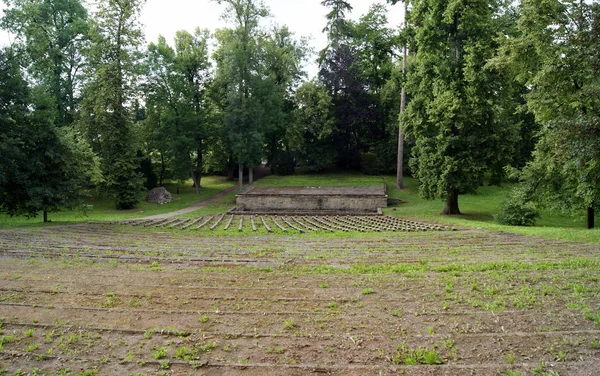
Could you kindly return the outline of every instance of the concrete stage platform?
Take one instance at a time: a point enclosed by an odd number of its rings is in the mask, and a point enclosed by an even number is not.
[[[229,213],[242,214],[316,215],[326,215],[339,214],[344,215],[353,214],[362,215],[369,214],[374,215],[381,214],[381,208],[387,207],[388,198],[385,186],[339,186],[317,187],[250,187],[242,193],[236,196],[236,207]]]

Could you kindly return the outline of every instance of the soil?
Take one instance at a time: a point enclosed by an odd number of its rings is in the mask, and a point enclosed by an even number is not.
[[[600,262],[598,245],[540,239],[504,233],[475,230],[422,232],[344,233],[234,234],[115,224],[96,224],[0,230],[0,371],[26,374],[173,375],[510,375],[598,375],[600,371]]]

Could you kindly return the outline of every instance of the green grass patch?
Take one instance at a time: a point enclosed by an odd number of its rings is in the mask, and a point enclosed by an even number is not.
[[[171,182],[164,185],[173,196],[173,201],[167,204],[159,205],[146,202],[146,192],[140,192],[140,201],[136,208],[129,210],[115,210],[113,199],[105,197],[93,197],[87,203],[93,208],[84,214],[72,211],[65,211],[48,214],[52,224],[60,224],[93,221],[111,221],[138,218],[167,213],[185,208],[211,197],[235,184],[235,183],[218,176],[210,176],[202,178],[202,187],[198,196],[195,192],[191,180],[181,183]],[[34,218],[28,219],[24,217],[10,217],[4,214],[0,214],[0,228],[7,227],[43,226],[41,214]],[[179,194],[177,194],[177,186],[179,186]]]

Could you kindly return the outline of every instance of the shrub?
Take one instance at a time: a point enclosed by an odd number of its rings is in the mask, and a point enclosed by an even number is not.
[[[501,208],[500,212],[494,216],[496,221],[497,222],[504,225],[519,226],[533,226],[540,216],[538,212],[524,204],[516,202],[506,202]]]

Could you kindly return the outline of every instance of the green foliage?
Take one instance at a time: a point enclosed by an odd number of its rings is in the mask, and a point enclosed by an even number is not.
[[[210,143],[212,134],[212,118],[213,106],[205,92],[211,77],[208,56],[209,32],[198,28],[193,35],[185,31],[177,31],[175,39],[175,49],[171,48],[163,36],[159,37],[158,43],[149,44],[145,67],[148,81],[144,88],[147,100],[148,117],[145,122],[144,132],[151,152],[160,157],[164,167],[166,163],[178,179],[192,178],[198,194],[199,192],[204,166],[204,155],[208,153],[207,147]]]
[[[331,136],[333,124],[333,105],[329,94],[324,86],[313,80],[305,82],[298,88],[295,98],[294,121],[287,130],[287,136],[292,150],[297,152],[300,166],[312,172],[319,172],[333,162],[333,151],[331,147]]]
[[[92,153],[88,144],[79,138],[75,132],[66,128],[57,129],[54,123],[53,100],[39,87],[30,90],[21,76],[16,58],[10,50],[1,50],[0,55],[0,80],[4,83],[0,89],[0,107],[7,109],[4,116],[0,117],[0,151],[3,157],[0,162],[0,210],[12,215],[36,216],[40,211],[53,212],[65,208],[82,208],[90,183],[100,181],[99,162],[97,157]]]
[[[396,364],[415,365],[421,364],[432,365],[439,365],[444,363],[443,360],[439,354],[435,349],[428,349],[424,347],[410,348],[404,344],[399,346],[398,346],[396,354],[392,358],[392,363]]]
[[[493,37],[499,28],[493,16],[497,6],[486,0],[471,2],[458,1],[450,3],[438,0],[420,0],[413,4],[413,8],[409,13],[408,20],[415,33],[414,48],[416,52],[410,61],[407,86],[407,93],[412,98],[402,118],[408,133],[416,138],[410,167],[421,182],[420,192],[425,198],[448,200],[444,214],[460,214],[457,195],[475,191],[482,184],[485,173],[505,155],[514,129],[509,125],[500,123],[495,109],[498,104],[494,99],[502,88],[498,72],[485,67],[486,61],[494,55]]]
[[[137,170],[139,166],[136,144],[132,127],[132,115],[127,107],[128,102],[133,98],[139,67],[137,48],[141,45],[143,36],[137,23],[137,18],[141,9],[141,0],[129,0],[123,1],[109,0],[99,4],[96,16],[92,23],[91,35],[92,45],[88,58],[89,62],[87,74],[93,78],[84,89],[80,122],[79,127],[84,131],[96,153],[102,158],[102,168],[105,179],[103,185],[114,198],[116,208],[121,210],[133,208],[138,202],[138,194],[142,186],[142,179]]]
[[[504,225],[519,226],[534,226],[536,219],[540,217],[539,212],[522,204],[512,202],[508,202],[502,206],[499,213],[494,216],[495,220],[499,223]]]
[[[0,24],[5,29],[16,35],[18,48],[22,50],[27,61],[25,64],[35,80],[53,99],[53,108],[56,114],[56,125],[61,126],[72,124],[76,115],[78,101],[77,94],[83,82],[82,71],[85,61],[83,54],[89,43],[88,35],[89,31],[88,12],[79,0],[45,0],[32,2],[20,0],[6,0],[7,7]]]
[[[520,16],[517,26],[517,34],[511,38],[504,38],[498,57],[491,63],[514,73],[521,82],[532,89],[526,94],[528,109],[543,126],[540,133],[533,160],[525,166],[521,175],[522,189],[529,199],[547,207],[571,211],[597,207],[600,202],[600,169],[598,148],[600,137],[598,130],[600,103],[597,99],[600,91],[600,30],[597,26],[600,19],[600,3],[564,2],[556,0],[529,0],[523,2],[519,8]]]

